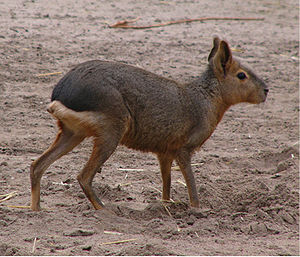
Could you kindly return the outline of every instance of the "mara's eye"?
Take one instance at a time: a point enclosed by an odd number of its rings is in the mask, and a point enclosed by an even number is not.
[[[244,72],[239,72],[237,75],[237,76],[240,80],[244,80],[247,76],[246,75]]]

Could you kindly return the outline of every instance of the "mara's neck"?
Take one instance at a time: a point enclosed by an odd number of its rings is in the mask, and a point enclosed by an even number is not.
[[[187,93],[191,101],[192,108],[194,108],[193,112],[202,120],[203,118],[207,117],[210,126],[214,129],[221,120],[224,114],[230,106],[224,100],[221,89],[220,90],[220,85],[211,67],[208,67],[202,74],[199,78],[186,85]]]

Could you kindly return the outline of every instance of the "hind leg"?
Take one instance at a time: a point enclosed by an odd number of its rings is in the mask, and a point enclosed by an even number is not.
[[[55,161],[70,151],[81,142],[84,138],[83,136],[79,136],[70,131],[61,124],[63,123],[59,123],[60,129],[55,140],[51,146],[36,160],[31,164],[30,172],[31,186],[31,209],[35,211],[40,210],[40,184],[41,178],[46,169]]]
[[[115,150],[119,142],[120,138],[119,136],[111,137],[102,136],[100,137],[95,137],[93,150],[89,160],[83,169],[77,177],[77,179],[82,189],[87,197],[97,211],[105,206],[97,196],[92,188],[92,182],[95,175],[99,169]],[[102,137],[106,137],[105,141]]]

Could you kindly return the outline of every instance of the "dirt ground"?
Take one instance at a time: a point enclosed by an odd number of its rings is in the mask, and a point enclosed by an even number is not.
[[[147,1],[125,0],[120,1],[72,0],[5,0],[0,2],[0,222],[0,255],[299,255],[299,97],[299,66],[298,1],[293,0],[213,1],[207,0]],[[270,92],[266,103],[258,105],[242,104],[232,107],[226,114],[213,135],[193,157],[193,164],[201,205],[200,209],[190,208],[183,178],[175,163],[172,172],[172,204],[161,204],[161,181],[158,163],[154,155],[137,152],[120,146],[94,179],[94,188],[107,206],[105,211],[95,211],[85,197],[76,179],[78,173],[88,158],[91,151],[91,140],[87,140],[49,168],[42,179],[42,212],[36,212],[15,206],[28,206],[30,202],[29,166],[51,143],[57,131],[56,123],[46,110],[53,87],[68,70],[78,63],[93,59],[115,60],[138,66],[158,74],[184,82],[190,81],[200,75],[206,64],[214,33],[228,40],[235,55],[245,60],[269,86]],[[111,29],[107,26],[123,19],[132,19],[140,17],[136,24],[143,25],[187,18],[210,17],[260,17],[265,21],[216,21],[196,22],[142,30]],[[6,200],[5,194],[12,197]]]

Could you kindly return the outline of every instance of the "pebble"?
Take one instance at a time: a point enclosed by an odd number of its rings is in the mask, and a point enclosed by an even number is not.
[[[190,209],[189,213],[192,217],[196,217],[198,219],[203,218],[207,218],[208,216],[209,215],[205,212],[208,210],[200,210],[195,208],[191,208],[193,209]]]
[[[260,209],[258,209],[256,213],[256,215],[257,217],[262,219],[266,219],[270,218],[269,214],[265,212]]]
[[[280,174],[276,174],[270,177],[273,179],[275,179],[281,177],[281,175]]]
[[[86,198],[85,194],[80,192],[80,193],[77,194],[77,197],[81,199],[85,199]]]
[[[268,230],[267,226],[263,223],[260,223],[257,222],[250,224],[250,234],[251,232],[255,234],[267,233],[268,231]]]
[[[193,215],[192,215],[187,219],[186,223],[189,225],[193,225],[195,223],[196,217]]]
[[[286,222],[290,224],[292,224],[296,221],[295,220],[292,215],[291,216],[288,212],[284,211],[280,211],[279,214],[280,217]]]
[[[168,235],[162,235],[162,239],[165,240],[169,239],[173,236],[170,234],[166,234]]]
[[[153,219],[149,222],[147,223],[147,227],[149,227],[153,229],[156,228],[161,227],[159,226],[163,225],[162,219],[161,221],[159,218],[154,218],[156,219]]]
[[[64,236],[69,236],[73,237],[78,236],[90,236],[96,233],[93,231],[78,229],[75,230],[70,232],[64,233]]]
[[[281,172],[285,170],[289,167],[289,165],[287,161],[282,161],[278,163],[276,172]]]
[[[8,223],[3,220],[0,220],[0,227],[3,226],[1,227],[8,226]]]
[[[82,250],[89,251],[93,248],[92,247],[91,245],[86,245],[88,246],[84,246],[83,245]]]
[[[0,166],[8,166],[8,163],[5,161],[4,161],[0,163]]]
[[[258,178],[255,182],[258,188],[264,190],[265,191],[269,191],[269,189],[267,185],[260,180]]]

